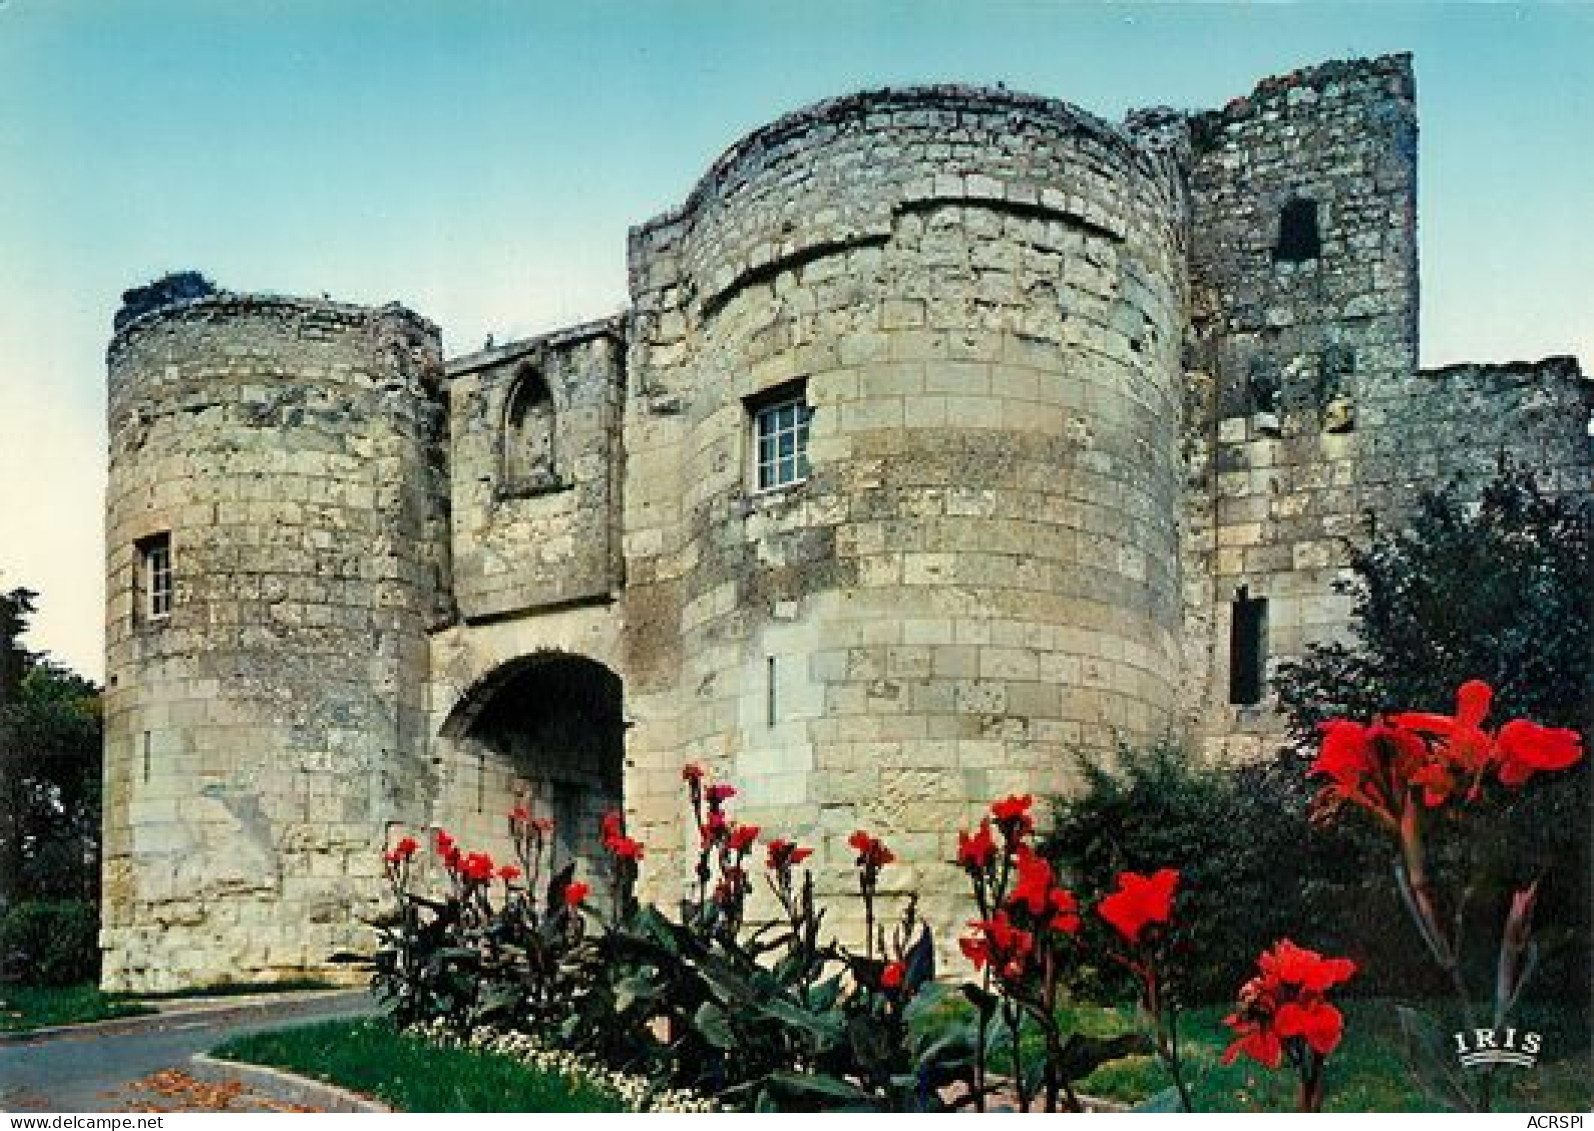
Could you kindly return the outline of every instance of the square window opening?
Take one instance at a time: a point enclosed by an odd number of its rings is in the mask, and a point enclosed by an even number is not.
[[[747,404],[752,417],[755,456],[753,474],[755,489],[760,492],[771,491],[803,482],[809,477],[808,443],[812,410],[807,403],[805,386],[800,383],[794,386],[788,385]]]

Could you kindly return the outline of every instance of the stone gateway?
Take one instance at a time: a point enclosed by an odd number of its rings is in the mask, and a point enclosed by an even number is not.
[[[473,849],[504,850],[507,809],[521,801],[556,821],[563,855],[596,861],[600,815],[619,808],[647,850],[644,896],[667,904],[681,897],[691,845],[679,769],[694,761],[739,787],[738,815],[813,847],[821,891],[851,885],[854,829],[881,835],[901,859],[882,879],[913,890],[944,943],[966,918],[955,836],[995,796],[1067,791],[1074,758],[1174,734],[1208,757],[1254,757],[1280,738],[1265,692],[1271,665],[1345,629],[1348,607],[1331,588],[1362,512],[1391,513],[1456,472],[1485,476],[1503,451],[1542,471],[1554,491],[1590,494],[1590,387],[1573,360],[1417,370],[1416,114],[1410,57],[1392,55],[1274,77],[1219,111],[1141,111],[1114,125],[1055,100],[955,86],[876,91],[823,102],[759,129],[724,153],[680,206],[632,231],[629,308],[617,316],[445,361],[436,327],[406,309],[231,293],[182,297],[123,319],[109,347],[108,656],[104,914],[105,986],[133,992],[327,974],[333,952],[365,949],[386,896],[380,853],[400,836],[442,827]]]

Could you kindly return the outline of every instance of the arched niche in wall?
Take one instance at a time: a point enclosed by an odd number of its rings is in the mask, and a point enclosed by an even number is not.
[[[518,372],[506,400],[503,420],[500,489],[505,495],[524,495],[541,493],[558,489],[560,485],[556,456],[556,411],[550,389],[543,375],[535,367],[525,366]]]

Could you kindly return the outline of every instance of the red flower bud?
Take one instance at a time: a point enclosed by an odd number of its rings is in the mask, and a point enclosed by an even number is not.
[[[755,825],[742,824],[735,827],[730,836],[729,847],[735,852],[748,852],[756,840],[760,831],[760,827]]]

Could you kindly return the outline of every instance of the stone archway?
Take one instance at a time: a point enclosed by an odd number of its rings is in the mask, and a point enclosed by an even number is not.
[[[555,844],[560,865],[575,857],[586,876],[602,874],[600,823],[603,813],[622,808],[624,751],[623,683],[607,666],[585,657],[561,652],[541,652],[506,662],[475,683],[443,724],[440,734],[446,752],[445,784],[433,813],[437,825],[459,830],[467,843],[507,851],[505,814],[517,804],[526,803],[534,815],[555,820]]]

